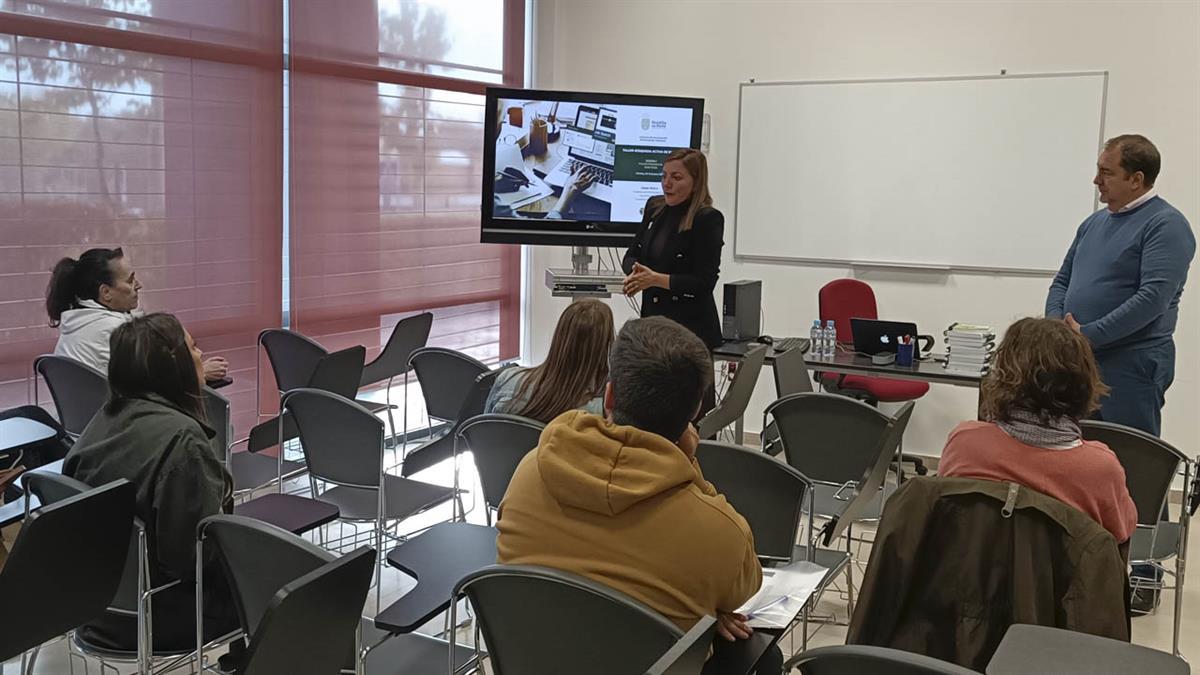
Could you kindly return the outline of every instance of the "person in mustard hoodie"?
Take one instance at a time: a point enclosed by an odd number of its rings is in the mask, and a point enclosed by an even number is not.
[[[653,317],[628,321],[617,335],[610,357],[610,374],[604,397],[607,418],[576,410],[559,415],[544,429],[538,446],[520,462],[499,509],[498,563],[540,565],[579,574],[627,594],[654,609],[686,631],[705,614],[719,617],[718,633],[727,640],[750,637],[744,616],[733,613],[761,586],[762,574],[748,522],[705,480],[693,456],[699,439],[690,423],[713,376],[709,350],[692,332],[667,318]]]

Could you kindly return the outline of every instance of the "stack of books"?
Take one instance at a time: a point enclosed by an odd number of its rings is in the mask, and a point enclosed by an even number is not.
[[[947,349],[945,369],[950,372],[961,374],[982,376],[988,372],[992,360],[996,337],[994,331],[990,326],[959,323],[950,325],[944,333]]]

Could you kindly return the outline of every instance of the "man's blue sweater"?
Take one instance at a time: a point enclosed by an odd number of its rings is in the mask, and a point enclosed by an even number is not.
[[[1170,339],[1176,327],[1179,302],[1196,245],[1194,235],[1186,218],[1162,198],[1156,196],[1133,209],[1118,214],[1103,209],[1093,214],[1082,223],[1059,271],[1052,283],[1046,305],[1046,316],[1062,317],[1069,312],[1082,326],[1081,331],[1091,342],[1098,355],[1117,348],[1150,346]]]

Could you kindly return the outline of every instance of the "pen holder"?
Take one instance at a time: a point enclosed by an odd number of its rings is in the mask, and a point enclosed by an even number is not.
[[[904,367],[912,367],[914,358],[914,344],[910,342],[897,344],[896,365]]]

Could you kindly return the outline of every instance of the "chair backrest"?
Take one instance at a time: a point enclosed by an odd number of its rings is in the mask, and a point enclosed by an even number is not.
[[[1139,525],[1154,526],[1162,519],[1162,514],[1172,484],[1182,462],[1186,462],[1187,458],[1183,453],[1164,441],[1143,431],[1112,423],[1088,420],[1080,423],[1083,436],[1086,440],[1103,442],[1115,453],[1125,472],[1127,488],[1137,508]]]
[[[366,386],[406,373],[410,366],[410,358],[413,351],[426,346],[433,321],[433,313],[427,312],[404,318],[396,324],[386,344],[376,358],[364,367],[359,386]]]
[[[773,363],[773,370],[777,397],[781,398],[788,395],[799,393],[814,392],[813,382],[811,378],[805,361],[804,352],[799,349],[790,349],[775,356]]]
[[[791,559],[800,525],[802,508],[811,486],[807,478],[792,467],[764,453],[747,448],[709,441],[702,441],[697,448],[696,457],[705,479],[711,483],[747,521],[753,534],[756,552],[760,558],[783,561]]]
[[[0,593],[7,618],[0,633],[0,661],[5,661],[102,615],[116,593],[126,561],[126,543],[130,537],[134,516],[134,485],[124,480],[120,480],[36,509],[26,518],[0,575]]]
[[[283,409],[293,417],[297,427],[307,466],[311,475],[321,480],[341,485],[378,489],[383,469],[383,422],[354,402],[337,394],[321,390],[304,388],[288,392],[283,399]]]
[[[904,404],[890,420],[879,440],[874,461],[866,470],[856,486],[852,497],[844,510],[829,521],[824,533],[824,544],[828,546],[856,521],[864,515],[881,490],[891,461],[895,458],[915,405],[912,400]]]
[[[463,353],[449,349],[434,347],[425,347],[412,352],[410,363],[418,378],[429,416],[448,421],[454,421],[478,376],[490,370],[485,364]]]
[[[272,600],[280,588],[336,559],[334,554],[300,537],[268,523],[243,516],[221,514],[206,518],[198,524],[198,536],[221,564],[229,584],[243,630],[249,635],[256,631]]]
[[[36,372],[41,375],[50,391],[61,425],[71,436],[78,437],[104,403],[108,395],[108,387],[106,375],[84,364],[67,357],[55,355],[44,355],[37,358],[34,363]]]
[[[764,412],[764,419],[773,419],[788,463],[811,480],[840,484],[860,480],[878,456],[880,440],[892,418],[873,407],[845,396],[823,393],[802,393],[784,397],[770,404]]]
[[[274,597],[262,620],[253,634],[238,673],[242,675],[275,675],[281,673],[304,673],[314,675],[337,675],[347,664],[346,657],[353,652],[361,613],[371,581],[376,552],[368,547],[363,547],[321,567],[285,585]]]
[[[741,417],[748,406],[768,351],[769,345],[756,345],[748,350],[740,363],[726,394],[720,404],[701,419],[696,426],[700,439],[714,438],[718,432]]]
[[[803,675],[975,675],[975,671],[927,656],[889,648],[864,645],[837,645],[805,651],[787,662],[786,672],[798,668]]]
[[[258,342],[265,351],[272,368],[279,392],[286,392],[294,389],[308,386],[319,360],[328,353],[326,349],[316,342],[296,332],[285,329],[268,329],[259,333]]]
[[[834,320],[838,343],[853,344],[853,339],[850,318],[877,319],[878,313],[874,293],[870,286],[864,282],[854,279],[844,278],[831,281],[821,288],[818,294],[820,318],[823,324],[829,320]]]
[[[208,424],[216,431],[216,435],[211,442],[217,454],[217,459],[223,463],[227,461],[233,438],[233,433],[230,401],[212,388],[205,386],[203,390],[206,414],[208,419]]]
[[[321,356],[308,382],[305,387],[319,389],[335,393],[351,400],[355,399],[361,378],[366,350],[364,346],[358,345]]]
[[[704,616],[665,654],[648,669],[645,675],[699,675],[703,669],[716,632],[717,620],[711,616]]]
[[[652,609],[606,586],[567,572],[534,566],[493,565],[468,575],[458,583],[452,597],[465,593],[474,608],[488,649],[490,662],[496,675],[549,675],[570,672],[576,675],[603,675],[644,672],[682,636],[682,631]]]
[[[463,422],[458,431],[462,441],[459,450],[470,449],[478,473],[485,503],[488,507],[498,508],[518,464],[527,453],[537,446],[545,425],[535,420],[508,414],[485,414],[472,417]]]

